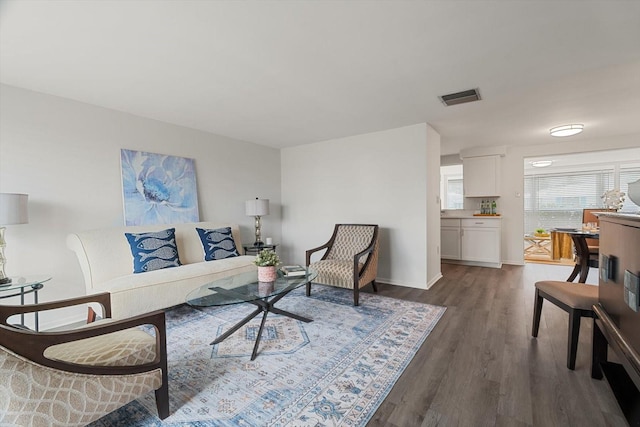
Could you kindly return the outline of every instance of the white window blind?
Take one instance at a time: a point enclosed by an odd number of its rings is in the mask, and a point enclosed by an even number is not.
[[[628,194],[628,184],[636,181],[640,179],[640,167],[636,167],[632,168],[622,168],[620,171],[620,190],[626,194],[625,199],[621,212],[630,212],[635,213],[640,212],[640,206],[636,205],[629,199]]]
[[[542,174],[525,176],[524,189],[525,233],[533,233],[536,228],[552,229],[558,227],[580,227],[582,223],[582,210],[586,208],[598,208],[603,207],[601,197],[604,191],[613,188],[614,172],[612,168],[595,171],[584,171],[572,173]]]
[[[464,205],[463,186],[463,179],[459,178],[460,179],[448,179],[446,189],[446,209],[463,209]]]

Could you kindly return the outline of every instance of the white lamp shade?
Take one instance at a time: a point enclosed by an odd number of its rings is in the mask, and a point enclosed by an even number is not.
[[[0,193],[0,225],[6,225],[23,224],[28,223],[28,211],[27,207],[28,201],[28,194]]]
[[[247,200],[245,203],[245,211],[247,216],[261,216],[269,214],[269,199],[257,199],[253,200]]]

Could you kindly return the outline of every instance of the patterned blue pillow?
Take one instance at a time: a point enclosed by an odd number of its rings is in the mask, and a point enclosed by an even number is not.
[[[210,261],[239,256],[239,253],[232,235],[231,227],[224,227],[226,228],[212,229],[204,229],[196,228],[202,242],[205,254],[204,259],[206,261]]]
[[[141,233],[125,233],[132,252],[134,265],[133,273],[141,273],[166,268],[180,266],[180,262],[175,237],[175,228],[171,228],[162,231]]]

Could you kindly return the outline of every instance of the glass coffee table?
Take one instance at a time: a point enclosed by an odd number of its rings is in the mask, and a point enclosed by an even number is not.
[[[251,360],[255,360],[261,337],[268,313],[278,314],[309,323],[311,319],[274,307],[276,303],[290,292],[312,281],[318,275],[315,271],[308,269],[306,275],[294,277],[285,277],[279,270],[276,281],[270,282],[258,282],[257,271],[238,274],[214,281],[203,286],[187,295],[187,304],[196,307],[208,307],[247,303],[257,306],[256,310],[214,340],[211,345],[220,343],[262,312],[262,319],[252,353]]]

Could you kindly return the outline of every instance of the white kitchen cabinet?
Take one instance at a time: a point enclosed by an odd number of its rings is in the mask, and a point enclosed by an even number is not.
[[[463,191],[465,197],[500,197],[500,155],[490,155],[492,156],[468,157],[463,159]]]
[[[485,262],[499,264],[501,263],[501,224],[499,219],[486,219],[461,219],[461,258],[466,261]]]
[[[497,218],[486,218],[478,217],[457,219],[451,218],[441,219],[441,259],[462,263],[501,268],[501,220]]]
[[[441,219],[441,258],[444,259],[461,260],[461,230],[460,219]]]

